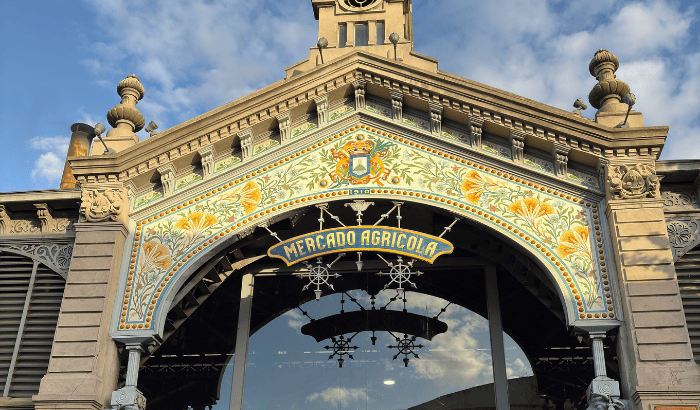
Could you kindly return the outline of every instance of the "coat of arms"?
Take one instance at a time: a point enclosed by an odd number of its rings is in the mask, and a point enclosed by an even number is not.
[[[376,142],[368,139],[362,134],[358,134],[351,140],[345,143],[340,150],[331,149],[331,153],[334,159],[338,161],[334,170],[329,173],[329,176],[334,183],[336,187],[347,184],[357,185],[374,182],[383,187],[382,180],[386,181],[391,170],[385,168],[382,159],[388,154],[388,150],[393,144],[378,139]]]

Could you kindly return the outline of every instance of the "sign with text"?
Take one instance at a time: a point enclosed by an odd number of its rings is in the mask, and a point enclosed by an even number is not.
[[[301,261],[328,254],[356,251],[368,251],[383,252],[407,256],[431,263],[439,256],[443,254],[450,254],[454,249],[451,243],[441,238],[418,232],[399,228],[375,226],[357,226],[329,229],[310,233],[286,240],[271,247],[268,251],[268,256],[282,259],[288,266]]]

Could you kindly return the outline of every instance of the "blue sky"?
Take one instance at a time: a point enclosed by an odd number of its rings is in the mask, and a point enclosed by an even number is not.
[[[138,106],[147,120],[155,120],[163,130],[282,78],[286,67],[304,59],[318,38],[310,1],[174,0],[54,0],[50,1],[8,0],[0,1],[0,138],[4,149],[0,150],[0,192],[57,188],[73,122],[104,122],[107,111],[118,102],[115,85],[128,74],[137,73],[146,89],[146,96]],[[654,1],[632,2],[606,0],[583,2],[533,0],[511,0],[492,2],[460,0],[414,1],[415,51],[440,59],[440,69],[570,111],[575,98],[586,98],[595,81],[586,68],[595,50],[606,47],[621,59],[618,76],[630,85],[647,125],[669,125],[671,129],[662,159],[700,158],[700,68],[700,9],[695,1]],[[595,115],[591,107],[584,116]]]

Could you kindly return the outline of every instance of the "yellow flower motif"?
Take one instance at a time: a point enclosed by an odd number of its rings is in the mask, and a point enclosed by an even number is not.
[[[477,204],[481,196],[487,188],[489,182],[484,179],[477,171],[471,169],[466,175],[461,185],[462,191],[463,194],[468,201],[473,204]]]
[[[559,239],[559,243],[557,250],[558,255],[563,258],[569,255],[580,252],[590,259],[591,259],[591,250],[589,240],[589,229],[585,226],[578,226],[575,228],[564,232]]]
[[[514,202],[509,206],[508,210],[524,218],[534,228],[536,219],[544,216],[555,213],[554,208],[550,205],[535,198],[526,198]]]
[[[175,225],[175,228],[179,229],[186,230],[188,235],[193,238],[198,236],[208,227],[218,222],[216,217],[208,213],[194,212],[189,215],[178,220]]]
[[[246,214],[251,213],[257,206],[262,196],[261,192],[256,182],[252,181],[249,181],[242,187],[237,188],[230,192],[221,196],[219,200],[236,202],[241,204]]]
[[[143,244],[143,253],[144,255],[141,263],[142,271],[153,266],[168,270],[167,269],[171,266],[171,257],[168,249],[165,245],[152,241],[150,241]]]

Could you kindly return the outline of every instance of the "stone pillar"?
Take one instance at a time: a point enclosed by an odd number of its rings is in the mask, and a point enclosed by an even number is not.
[[[95,135],[93,126],[81,123],[76,123],[71,126],[72,135],[70,139],[67,157],[76,156],[88,156],[90,151],[91,142]],[[60,185],[60,188],[78,188],[78,183],[74,176],[71,168],[67,159],[66,160]]]
[[[141,343],[130,343],[125,346],[129,353],[128,357],[126,378],[124,387],[112,393],[110,405],[112,410],[144,410],[146,407],[146,399],[142,392],[137,389],[138,374],[141,356],[146,351]]]
[[[693,358],[663,213],[663,202],[659,193],[659,180],[656,175],[653,162],[638,163],[618,158],[605,165],[606,173],[607,205],[606,212],[613,241],[620,287],[623,319],[616,342],[622,380],[622,397],[630,399],[636,410],[653,410],[653,405],[666,404],[680,404],[687,400],[694,400],[697,404],[697,393],[700,389],[700,374]]]
[[[119,184],[103,184],[95,186],[85,184],[82,194],[79,221],[76,225],[76,238],[57,325],[47,374],[42,378],[38,395],[33,398],[36,409],[102,409],[110,404],[111,393],[116,387],[119,369],[119,360],[116,345],[109,335],[110,326],[121,262],[127,236],[128,206],[126,192]]]
[[[254,278],[253,274],[247,274],[242,277],[241,288],[241,294],[234,360],[234,372],[232,380],[232,384],[229,409],[234,410],[241,410],[243,405],[243,399],[245,375],[247,359],[247,351],[249,339],[250,325],[252,310],[252,302],[254,286]]]

